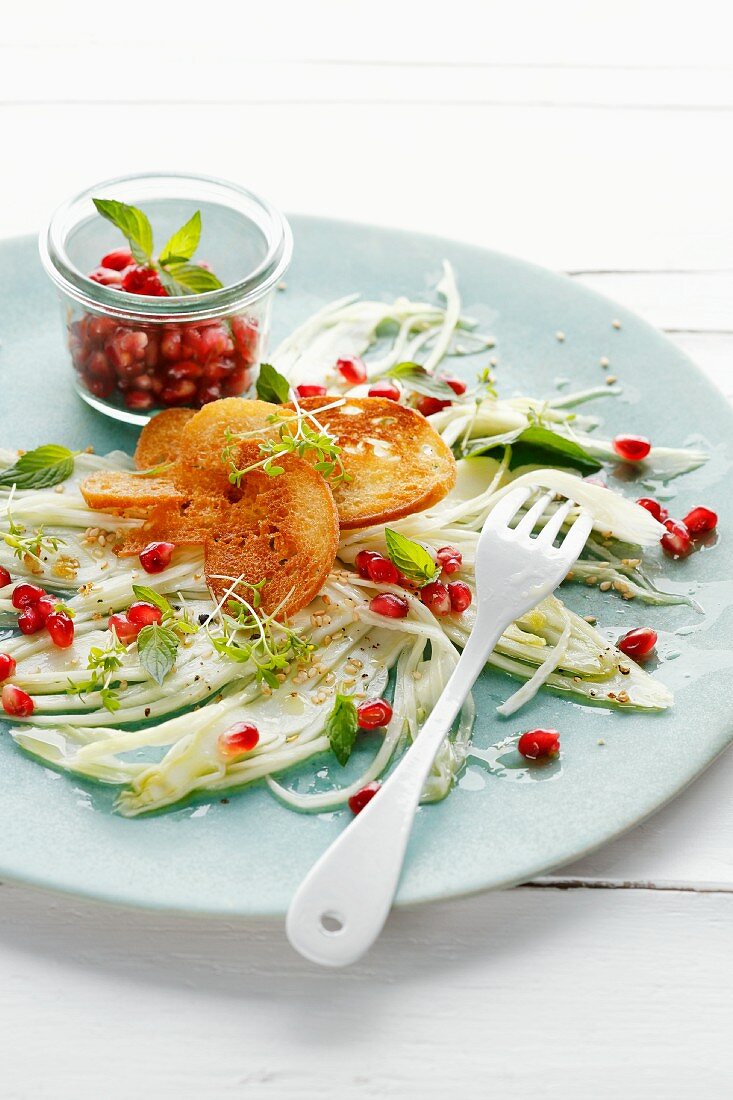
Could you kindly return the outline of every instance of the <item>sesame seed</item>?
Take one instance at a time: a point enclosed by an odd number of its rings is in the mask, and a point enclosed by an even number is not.
[[[606,356],[600,358],[600,366],[604,369],[608,368],[610,364],[610,360]]]
[[[565,333],[559,329],[555,334],[556,340],[561,343],[565,341]]]
[[[605,592],[611,589],[612,585],[610,581],[606,580],[599,585],[599,589],[604,592]]]
[[[613,375],[608,375],[605,381],[608,386],[615,384],[618,380],[617,376]]]
[[[596,616],[592,615],[587,615],[583,617],[588,624],[593,625],[597,622]]]
[[[612,323],[612,327],[617,330],[621,329],[621,324],[620,320],[616,319],[613,319]]]

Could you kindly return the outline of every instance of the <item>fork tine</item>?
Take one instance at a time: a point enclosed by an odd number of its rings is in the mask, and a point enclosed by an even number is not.
[[[581,511],[574,521],[559,548],[569,559],[574,561],[580,554],[592,530],[593,524],[592,516],[587,512]]]
[[[499,501],[497,505],[492,509],[483,529],[497,530],[506,527],[534,490],[533,487],[526,486],[517,488]]]
[[[566,500],[553,514],[537,536],[536,541],[538,545],[546,547],[552,545],[571,509],[576,506],[572,500]]]
[[[543,495],[528,511],[514,530],[517,535],[530,537],[536,525],[553,497],[553,493],[549,492]]]

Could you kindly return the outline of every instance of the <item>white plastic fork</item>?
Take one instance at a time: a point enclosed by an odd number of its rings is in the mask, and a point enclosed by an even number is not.
[[[590,515],[580,511],[558,548],[553,545],[575,504],[567,499],[554,511],[536,536],[531,538],[554,494],[547,493],[531,506],[513,530],[509,525],[535,489],[524,487],[510,492],[492,509],[478,541],[475,566],[476,594],[476,622],[456,667],[418,737],[377,794],[316,863],[297,890],[287,913],[286,929],[291,945],[307,959],[325,966],[342,967],[359,959],[376,941],[392,906],[420,796],[436,754],[474,683],[504,630],[510,623],[533,608],[557,587],[581,552],[592,527]]]

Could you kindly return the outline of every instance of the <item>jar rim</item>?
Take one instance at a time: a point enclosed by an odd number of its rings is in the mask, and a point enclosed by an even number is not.
[[[286,217],[268,201],[237,184],[216,177],[189,173],[151,172],[130,174],[102,181],[68,199],[55,210],[47,226],[39,235],[39,248],[43,266],[57,288],[86,309],[110,314],[122,320],[138,320],[142,318],[149,322],[204,320],[250,305],[260,300],[277,284],[289,265],[292,253],[292,233]],[[242,210],[242,215],[255,223],[264,236],[267,250],[262,260],[241,279],[222,288],[208,292],[181,296],[157,297],[133,294],[97,283],[73,265],[65,246],[70,231],[84,218],[96,215],[88,209],[92,198],[107,190],[137,184],[152,197],[165,197],[155,191],[166,181],[175,181],[186,186],[202,185],[218,197],[223,205],[236,205],[232,200],[249,207],[253,216]]]

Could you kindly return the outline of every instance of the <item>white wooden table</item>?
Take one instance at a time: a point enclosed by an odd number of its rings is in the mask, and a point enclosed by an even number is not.
[[[430,231],[498,248],[560,270],[628,305],[670,334],[733,399],[732,69],[722,3],[679,5],[623,0],[604,6],[564,0],[553,3],[386,3],[240,4],[205,21],[201,6],[15,4],[0,25],[1,237],[35,230],[60,198],[106,176],[163,165],[246,181],[285,208]],[[0,1094],[4,1100],[87,1100],[150,1097],[544,1097],[716,1098],[730,1094],[733,885],[733,755],[727,754],[676,802],[624,838],[552,877],[519,889],[394,914],[380,944],[366,961],[344,973],[320,972],[292,955],[279,924],[212,921],[107,908],[5,883],[0,890]]]

